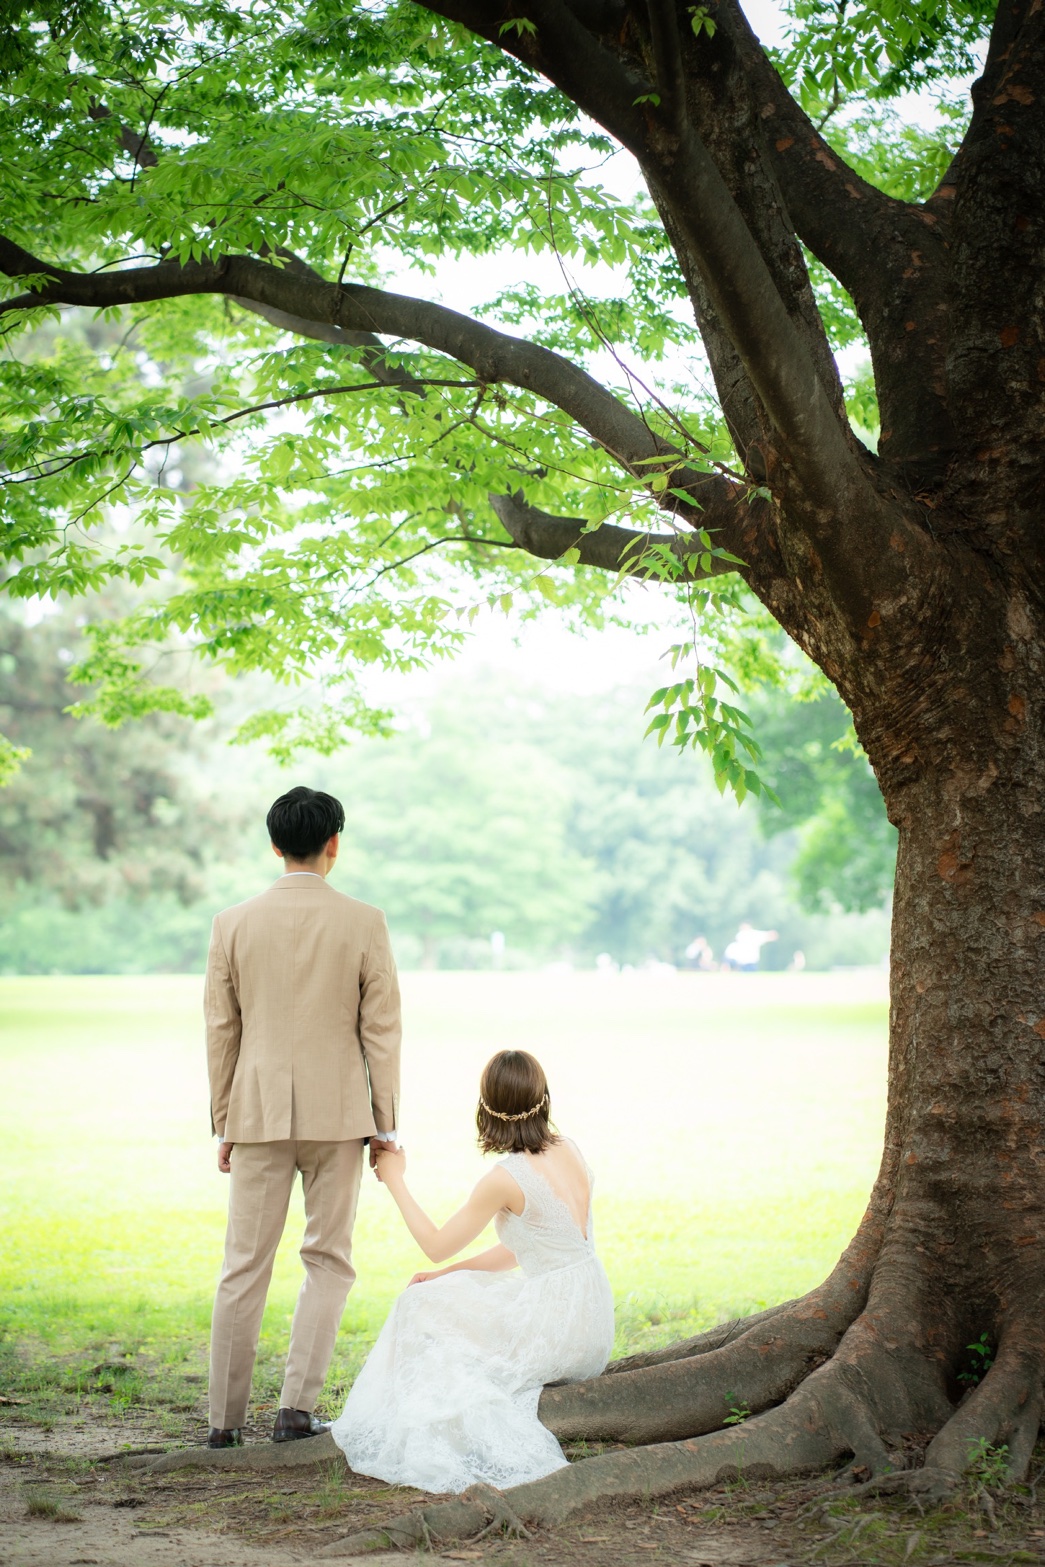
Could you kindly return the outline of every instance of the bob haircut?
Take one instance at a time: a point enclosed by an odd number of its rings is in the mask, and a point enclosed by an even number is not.
[[[539,1152],[560,1141],[560,1136],[550,1128],[550,1097],[545,1073],[535,1058],[527,1052],[508,1050],[494,1055],[484,1068],[480,1083],[480,1100],[476,1115],[479,1145],[484,1153]]]

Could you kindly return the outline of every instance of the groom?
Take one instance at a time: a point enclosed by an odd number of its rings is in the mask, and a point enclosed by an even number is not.
[[[401,1029],[398,983],[385,917],[379,910],[334,891],[325,881],[337,857],[345,816],[340,802],[324,793],[299,786],[275,801],[265,820],[274,851],[283,861],[283,873],[268,891],[218,914],[214,921],[204,990],[213,1131],[219,1136],[218,1168],[231,1177],[225,1256],[213,1312],[210,1371],[210,1448],[240,1445],[266,1294],[296,1175],[301,1171],[306,1223],[300,1255],[306,1272],[296,1306],[273,1441],[307,1438],[326,1428],[312,1415],[331,1357],[345,1300],[356,1275],[351,1264],[351,1239],[361,1177],[364,1141],[373,1137],[396,1141]]]

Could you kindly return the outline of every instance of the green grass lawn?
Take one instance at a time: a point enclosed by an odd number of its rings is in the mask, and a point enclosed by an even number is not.
[[[415,1193],[440,1217],[464,1195],[483,1167],[473,1144],[478,1069],[496,1048],[532,1049],[549,1071],[555,1119],[582,1147],[596,1172],[596,1236],[619,1303],[622,1347],[788,1297],[814,1285],[832,1265],[861,1215],[879,1158],[886,1071],[885,980],[879,975],[467,974],[404,975],[403,1131]],[[177,1387],[202,1368],[211,1298],[222,1249],[225,1193],[208,1130],[199,979],[192,977],[0,978],[0,1322],[8,1375],[39,1390],[105,1385],[117,1403],[143,1397],[142,1367],[168,1369],[151,1380],[185,1408],[199,1395]],[[398,1291],[422,1261],[386,1193],[368,1177],[356,1232],[357,1283],[349,1299],[329,1393],[335,1401]],[[272,1389],[298,1286],[299,1197],[278,1258],[263,1331],[260,1388]]]

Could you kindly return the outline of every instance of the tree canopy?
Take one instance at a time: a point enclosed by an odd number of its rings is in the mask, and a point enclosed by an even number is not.
[[[368,662],[400,668],[453,651],[476,614],[513,600],[599,620],[615,574],[658,577],[694,616],[677,681],[663,691],[658,722],[678,740],[700,739],[722,783],[758,789],[757,749],[722,677],[752,604],[729,568],[738,530],[720,526],[752,486],[713,391],[680,262],[653,202],[612,140],[566,94],[466,28],[413,3],[105,4],[15,5],[0,61],[0,153],[8,173],[0,264],[9,277],[0,368],[4,589],[16,597],[91,592],[118,576],[157,585],[150,602],[123,620],[99,618],[81,674],[94,685],[90,708],[112,723],[157,707],[200,714],[207,700],[159,675],[149,646],[187,646],[235,671],[262,669],[288,683],[319,675],[329,695],[322,708],[269,707],[247,727],[285,750],[302,739],[330,748],[353,728],[380,726],[357,677]],[[863,175],[904,200],[927,195],[941,174],[961,112],[947,79],[970,66],[989,15],[985,4],[881,6],[844,14],[818,0],[797,8],[788,45],[773,55],[788,84]],[[816,297],[833,348],[850,350],[863,334],[847,292],[810,257]],[[943,95],[938,129],[920,131],[891,106],[898,92],[929,83]],[[466,261],[480,295],[468,316],[438,304],[443,274]],[[867,370],[855,363],[846,394],[860,428],[872,435],[878,420]],[[693,30],[715,36],[714,8],[696,8]],[[523,39],[533,24],[522,14],[501,33]],[[113,517],[130,531],[98,537]]]

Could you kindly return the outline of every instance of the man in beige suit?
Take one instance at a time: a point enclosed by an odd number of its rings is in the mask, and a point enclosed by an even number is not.
[[[306,1271],[293,1318],[287,1365],[272,1439],[282,1441],[311,1436],[324,1428],[312,1414],[331,1358],[346,1296],[352,1284],[351,1241],[366,1138],[396,1139],[401,1031],[398,983],[383,912],[334,891],[325,880],[336,859],[345,814],[337,799],[300,786],[276,800],[265,820],[275,852],[284,861],[284,872],[267,892],[220,913],[214,920],[206,977],[205,1007],[213,1132],[219,1137],[218,1168],[231,1176],[226,1248],[212,1321],[209,1447],[237,1446],[241,1441],[266,1294],[296,1175],[301,1172],[307,1223],[300,1255]]]

